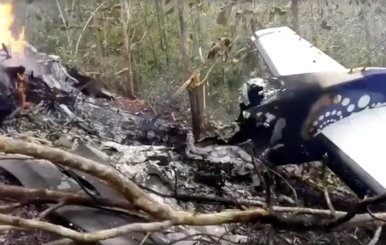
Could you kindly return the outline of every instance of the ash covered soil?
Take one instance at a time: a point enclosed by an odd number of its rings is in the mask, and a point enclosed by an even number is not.
[[[146,106],[133,106],[128,102],[111,101],[81,95],[71,110],[72,114],[60,107],[48,108],[42,105],[35,106],[11,119],[5,121],[0,130],[2,134],[29,141],[61,148],[89,158],[107,161],[138,184],[156,192],[172,195],[176,193],[186,197],[174,198],[165,198],[149,192],[156,199],[176,209],[182,209],[194,212],[209,212],[238,207],[237,202],[225,204],[222,200],[242,200],[250,202],[265,201],[265,191],[262,182],[258,177],[250,156],[247,152],[237,146],[211,145],[203,147],[189,145],[189,135],[187,127],[167,119],[157,120],[155,124],[150,123],[154,115]],[[182,230],[172,230],[167,233],[171,244],[348,244],[368,244],[374,233],[374,229],[353,229],[348,231],[327,233],[315,231],[289,231],[273,228],[268,224],[234,224],[230,225],[187,228]],[[281,176],[275,178],[272,193],[274,205],[311,207],[327,209],[320,178],[321,166],[316,163],[302,166],[285,166],[278,170]],[[329,173],[328,182],[331,201],[337,210],[347,210],[359,200],[333,174]],[[1,244],[42,244],[58,237],[39,231],[24,232],[18,231],[2,231],[0,238]],[[13,214],[23,217],[36,217],[40,209],[34,206],[14,210]],[[221,200],[209,204],[207,200],[200,200],[201,196]],[[379,243],[386,242],[382,236]],[[6,176],[2,176],[2,181],[6,181]],[[192,198],[188,202],[186,196]],[[187,240],[190,243],[180,243]]]

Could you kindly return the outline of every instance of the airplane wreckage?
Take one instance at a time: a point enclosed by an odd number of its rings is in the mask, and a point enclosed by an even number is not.
[[[250,138],[258,145],[270,146],[266,158],[275,165],[294,163],[301,163],[322,160],[324,156],[328,156],[328,165],[356,194],[362,197],[369,194],[381,194],[385,192],[386,183],[383,177],[383,168],[381,163],[384,157],[382,140],[386,133],[386,107],[386,87],[384,83],[386,79],[386,68],[372,68],[368,67],[347,69],[328,56],[287,27],[258,30],[253,39],[272,76],[266,82],[258,78],[248,81],[241,95],[242,117],[239,118],[241,131],[235,137],[240,139],[245,138]],[[262,135],[267,139],[262,143]]]
[[[239,129],[231,138],[227,144],[231,145],[251,140],[261,156],[274,165],[297,164],[314,161],[327,160],[328,166],[360,197],[385,192],[386,182],[383,178],[382,162],[385,158],[382,141],[386,136],[386,110],[383,106],[386,101],[386,68],[366,68],[348,69],[338,63],[287,27],[262,29],[256,32],[252,39],[270,74],[269,78],[255,78],[246,82],[241,89],[240,102],[240,114],[237,122]],[[134,152],[130,146],[134,138],[143,140],[145,145],[150,132],[147,127],[147,123],[121,110],[105,109],[113,107],[109,100],[95,100],[91,103],[84,103],[89,99],[86,95],[79,94],[79,90],[87,90],[89,83],[81,84],[82,78],[76,71],[62,67],[55,57],[39,53],[31,46],[26,53],[28,59],[12,60],[7,51],[3,49],[5,60],[2,64],[4,69],[0,74],[2,91],[6,91],[0,98],[0,112],[1,120],[7,119],[20,104],[25,105],[26,101],[41,105],[49,105],[41,109],[44,115],[55,114],[50,108],[56,107],[61,113],[55,120],[43,116],[42,125],[49,124],[58,126],[73,123],[86,132],[104,139],[101,144],[103,148],[122,153],[130,152],[139,158],[144,152]],[[96,178],[84,173],[57,166],[49,162],[32,159],[23,159],[5,158],[0,160],[0,173],[12,179],[11,183],[30,188],[61,190],[77,192],[87,189],[89,193],[116,200],[123,199],[120,195]],[[58,208],[53,212],[59,223],[84,231],[97,231],[139,221],[142,219],[108,210],[71,205]],[[164,122],[155,125],[152,129],[152,141],[178,147],[184,139],[181,129]],[[98,244],[140,244],[143,234],[132,234],[98,242]],[[76,153],[104,164],[108,161],[80,141]],[[150,236],[152,242],[144,244],[169,244],[171,238],[159,232],[154,232]],[[133,131],[133,127],[142,127],[148,130],[140,135],[125,135],[124,132]],[[5,135],[16,130],[4,122],[0,129]],[[94,95],[105,98],[113,97],[105,91],[97,91]],[[158,161],[171,156],[161,153],[162,156],[146,156]],[[77,114],[91,119],[93,125],[89,125],[81,118]],[[138,161],[120,156],[115,161]],[[154,150],[162,152],[166,147],[149,146]],[[14,94],[16,98],[17,104],[8,99]],[[159,178],[165,178],[168,173],[158,173]],[[58,136],[60,142],[67,142],[65,138]],[[10,86],[12,80],[16,80],[16,86]],[[37,161],[36,165],[29,162]]]

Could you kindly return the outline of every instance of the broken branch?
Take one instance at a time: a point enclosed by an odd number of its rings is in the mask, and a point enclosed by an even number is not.
[[[163,230],[173,225],[171,221],[156,222],[150,223],[140,223],[130,224],[116,228],[108,229],[106,230],[88,233],[78,232],[68,228],[61,226],[42,221],[30,219],[26,219],[12,216],[8,215],[0,214],[0,223],[6,224],[8,225],[30,229],[38,229],[47,231],[78,241],[88,242],[92,242],[111,238],[119,236],[132,232],[143,232]]]
[[[328,207],[331,211],[332,216],[335,217],[336,217],[336,211],[331,201],[330,196],[328,190],[328,185],[327,181],[328,177],[327,168],[327,161],[328,156],[326,155],[323,156],[322,175],[322,179],[323,191],[326,202]]]
[[[134,183],[128,179],[123,174],[116,170],[111,166],[107,166],[86,158],[55,148],[22,141],[3,136],[0,136],[0,151],[7,153],[28,155],[36,158],[45,159],[55,163],[86,172],[97,177],[106,182],[118,191],[131,203],[136,207],[146,212],[156,218],[167,219],[172,216],[171,209],[154,201],[146,194]]]
[[[3,200],[5,199],[14,201],[15,202],[22,202],[25,206],[26,204],[41,203],[57,203],[64,199],[66,204],[78,205],[91,206],[110,206],[117,207],[128,210],[133,209],[133,206],[129,202],[122,200],[112,200],[96,196],[94,199],[86,195],[73,193],[62,191],[51,190],[45,189],[31,189],[23,187],[17,186],[0,184],[0,199]],[[16,203],[15,205],[6,205],[8,206],[17,207]],[[1,207],[0,211],[4,211]]]
[[[301,213],[312,213],[311,211],[303,208],[277,207],[271,207],[275,213],[278,211],[291,213],[296,215],[274,215],[264,208],[257,208],[246,210],[230,210],[217,213],[204,214],[200,213],[191,213],[183,211],[175,211],[150,199],[147,194],[136,185],[111,166],[106,166],[88,159],[73,154],[68,152],[50,147],[13,139],[8,137],[0,136],[0,150],[6,153],[21,154],[48,160],[65,166],[83,171],[93,175],[103,180],[122,193],[130,203],[122,206],[128,207],[131,203],[136,207],[146,212],[162,222],[131,224],[112,229],[89,233],[82,233],[60,226],[37,220],[29,220],[3,214],[0,214],[0,223],[12,226],[16,226],[27,229],[39,229],[49,231],[77,241],[89,242],[106,239],[122,235],[133,231],[150,232],[162,230],[175,225],[218,225],[228,223],[259,222],[266,223],[271,223],[273,226],[290,230],[312,230],[347,227],[369,225],[381,225],[385,223],[375,219],[368,214],[355,216],[357,212],[353,213],[346,213],[337,211],[338,221],[331,222],[327,219],[320,221],[320,217],[315,217],[319,219],[309,220],[305,217],[294,217]],[[386,198],[386,194],[382,196],[366,199],[359,203],[356,210],[360,210],[370,204],[379,202]],[[315,210],[313,214],[329,214],[329,210]],[[40,190],[44,193],[58,194],[58,191]],[[386,217],[386,213],[381,213],[376,216],[381,218]],[[0,184],[0,193],[7,190],[2,190]],[[68,193],[66,195],[78,195]],[[62,199],[55,199],[56,202]],[[12,196],[12,193],[7,193]]]
[[[360,212],[363,210],[365,210],[368,205],[373,204],[378,204],[386,200],[386,193],[374,197],[366,198],[358,203],[352,210],[345,215],[338,218],[334,221],[329,224],[327,228],[332,229],[340,225],[349,221],[350,220]],[[383,216],[379,218],[383,219]]]
[[[369,245],[376,245],[378,243],[382,230],[382,226],[378,226],[375,232],[373,237],[368,244]]]

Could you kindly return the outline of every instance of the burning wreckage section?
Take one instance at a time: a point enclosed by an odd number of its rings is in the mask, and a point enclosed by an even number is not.
[[[123,99],[102,90],[89,92],[88,87],[92,83],[92,79],[79,73],[73,68],[67,68],[61,65],[59,58],[38,52],[31,46],[27,44],[24,53],[13,56],[4,45],[0,53],[3,58],[0,69],[0,119],[1,123],[0,132],[4,135],[61,148],[104,164],[110,164],[140,185],[160,193],[173,193],[176,187],[187,196],[214,194],[229,195],[250,200],[261,200],[257,195],[254,199],[249,191],[237,191],[247,189],[247,183],[251,183],[251,177],[254,169],[250,155],[237,146],[218,146],[198,147],[194,145],[193,138],[184,127],[161,119],[153,122],[153,115],[145,110],[138,112],[129,111],[122,107]],[[6,183],[31,188],[61,190],[73,192],[85,192],[90,195],[102,196],[114,200],[124,200],[122,196],[93,176],[36,159],[16,159],[11,155],[3,155],[0,161],[0,175]],[[134,215],[123,215],[118,212],[72,205],[59,208],[48,217],[56,223],[86,231],[96,231],[145,220]],[[156,232],[150,237],[149,244],[166,244],[192,234],[207,233],[220,236],[224,235],[229,227],[225,226],[204,227],[199,230],[188,228],[173,228],[164,233]],[[99,244],[139,244],[146,234],[137,233],[99,242]],[[178,204],[175,199],[163,197],[150,193],[156,199],[176,209],[194,210],[196,207],[189,202]],[[235,242],[245,241],[247,236],[228,234],[223,238]],[[21,233],[11,239],[24,239]],[[255,185],[260,186],[259,180],[255,180]],[[211,202],[217,202],[215,197]],[[52,207],[52,203],[45,206]]]
[[[67,69],[59,63],[59,57],[38,53],[35,48],[27,44],[23,53],[16,53],[15,56],[11,56],[10,52],[6,46],[2,44],[2,50],[0,50],[0,57],[4,57],[0,64],[1,91],[0,98],[2,102],[0,106],[0,117],[3,121],[9,115],[11,111],[28,109],[29,104],[36,104],[43,103],[50,106],[55,101],[56,104],[70,106],[74,104],[76,98],[75,94],[80,90],[86,94],[90,94],[89,88],[94,87],[94,80],[89,77],[79,74],[76,69],[72,68]],[[102,89],[94,90],[92,94],[97,97],[112,98],[112,95]]]

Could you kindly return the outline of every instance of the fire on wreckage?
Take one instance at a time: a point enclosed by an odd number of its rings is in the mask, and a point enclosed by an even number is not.
[[[4,57],[0,64],[0,75],[2,92],[0,95],[0,123],[12,112],[27,109],[30,104],[35,104],[44,103],[48,108],[56,104],[70,106],[74,104],[77,98],[76,93],[82,92],[85,94],[103,98],[112,99],[114,95],[97,86],[92,78],[81,74],[74,68],[68,66],[68,69],[60,64],[58,57],[51,55],[46,55],[42,53],[38,53],[36,49],[27,43],[23,54],[18,53],[14,59],[7,47],[3,44],[3,48],[0,52],[0,56]],[[13,64],[18,64],[18,66],[13,66]]]
[[[159,192],[167,193],[173,189],[175,177],[167,171],[169,167],[183,174],[193,172],[188,165],[182,165],[175,152],[185,152],[186,130],[160,119],[151,126],[147,125],[153,117],[137,116],[118,108],[113,100],[99,99],[80,93],[78,84],[74,77],[83,78],[62,66],[56,57],[52,57],[38,52],[29,45],[26,51],[28,61],[21,59],[17,61],[10,59],[2,63],[3,79],[10,84],[9,91],[14,96],[4,97],[4,101],[11,101],[12,111],[4,105],[1,115],[6,119],[0,129],[3,133],[18,137],[21,130],[17,128],[24,120],[17,118],[9,119],[9,115],[14,109],[23,105],[18,99],[20,92],[26,92],[26,104],[31,103],[30,107],[34,114],[38,108],[37,118],[27,124],[28,130],[42,131],[46,135],[54,131],[66,130],[54,144],[59,143],[59,147],[63,147],[63,142],[67,145],[64,149],[106,165],[113,161],[117,163],[114,167],[124,166],[122,171],[136,182]],[[4,155],[0,162],[0,176],[10,176],[10,183],[28,188],[58,190],[78,193],[83,192],[92,196],[98,196],[118,201],[126,201],[121,195],[94,177],[79,171],[64,168],[53,163],[31,159],[8,159]],[[133,215],[123,215],[122,212],[74,205],[66,205],[54,211],[49,217],[51,222],[80,230],[89,232],[108,229],[132,223],[145,222],[144,218]],[[170,229],[166,232],[153,232],[144,244],[169,244],[174,241],[199,232],[189,227],[183,228]],[[126,235],[101,241],[96,244],[140,244],[144,237],[147,237],[145,233],[131,233]],[[205,233],[223,235],[227,232],[224,227],[208,228],[203,227]],[[77,142],[68,144],[65,137],[74,133],[83,133]],[[182,208],[174,202],[176,201],[156,196],[154,197],[176,209]],[[13,82],[26,82],[27,91],[18,91]],[[225,160],[220,165],[226,164],[235,165],[227,154],[222,154]],[[195,173],[195,177],[203,179],[209,176],[207,167],[204,173]],[[198,187],[190,182],[185,184],[187,189]],[[244,165],[246,160],[238,160],[238,165]],[[101,150],[111,153],[108,158]],[[199,153],[190,154],[199,159]],[[53,207],[55,204],[46,204],[45,207]],[[23,66],[14,67],[19,61]],[[22,74],[24,74],[23,81],[18,81]],[[40,84],[36,88],[32,85],[36,82]],[[37,124],[37,128],[28,124]],[[68,123],[69,127],[60,127]],[[161,145],[144,145],[148,143]],[[47,111],[39,111],[44,107]],[[78,119],[82,126],[77,125]],[[201,191],[208,190],[201,187]],[[73,78],[69,73],[75,74]],[[129,162],[133,167],[127,166]],[[182,145],[183,149],[177,150]],[[168,187],[168,182],[173,188]]]
[[[77,122],[77,127],[90,134],[104,140],[105,147],[122,153],[119,148],[123,146],[116,142],[130,142],[132,137],[136,139],[136,143],[143,138],[141,130],[136,130],[132,128],[141,126],[142,122],[135,116],[115,108],[107,108],[112,106],[110,94],[100,91],[92,93],[96,97],[105,97],[100,102],[84,94],[90,94],[85,88],[90,79],[86,79],[86,83],[81,81],[86,77],[71,69],[67,69],[61,65],[57,57],[39,53],[27,43],[23,55],[14,56],[6,50],[0,52],[5,54],[6,59],[1,62],[0,73],[0,83],[2,87],[0,95],[0,119],[4,127],[0,127],[0,131],[8,133],[7,129],[11,127],[11,133],[21,131],[12,122],[11,117],[15,110],[37,109],[42,116],[36,124],[40,125],[43,121],[43,129],[35,128],[33,130],[48,130],[45,123],[52,126]],[[88,194],[124,201],[122,196],[96,178],[85,173],[64,168],[46,161],[9,159],[3,156],[0,162],[0,177],[7,176],[12,185],[20,185],[28,188],[62,190],[76,193],[84,191]],[[70,205],[57,210],[48,217],[53,222],[84,231],[91,231],[103,230],[135,222],[143,222],[144,220],[133,215],[124,215],[120,212]],[[99,156],[101,152],[80,140],[73,153],[90,158],[103,164],[109,164],[109,161]],[[134,233],[102,241],[97,244],[139,244],[145,235],[141,233]],[[178,136],[179,132],[171,125],[156,125],[154,142],[165,134],[169,136],[167,140],[172,141],[173,132]],[[162,234],[157,232],[150,236],[148,244],[167,244],[176,239],[169,238]],[[149,151],[156,152],[160,148],[160,155],[165,154],[162,147],[151,146]],[[144,158],[140,151],[130,154],[140,158]],[[130,135],[130,133],[138,131],[140,135]],[[121,151],[129,152],[132,148],[128,148]],[[118,157],[124,161],[125,156]],[[92,102],[82,102],[88,99]],[[90,119],[92,126],[86,119]],[[51,203],[46,207],[53,207]],[[134,161],[144,160],[130,159]]]

